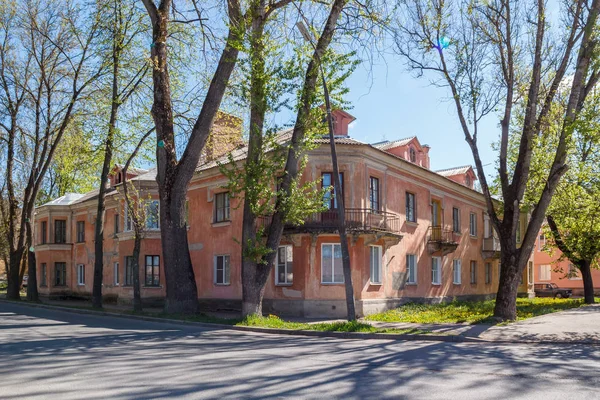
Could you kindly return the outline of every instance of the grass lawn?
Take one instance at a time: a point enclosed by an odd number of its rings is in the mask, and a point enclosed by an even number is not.
[[[326,323],[317,323],[295,322],[287,321],[273,315],[263,316],[265,317],[252,316],[242,319],[227,319],[217,318],[201,314],[194,316],[185,316],[169,314],[152,315],[155,316],[166,318],[197,322],[214,323],[237,326],[242,326],[296,330],[303,330],[335,332],[353,332],[395,334],[427,334],[432,332],[425,330],[412,328],[406,329],[397,329],[377,328],[367,323],[355,321],[351,322],[345,321]]]
[[[417,304],[411,303],[392,310],[368,316],[366,320],[389,322],[432,323],[467,323],[472,324],[493,323],[492,318],[495,300],[475,302],[457,301],[440,304]],[[523,298],[517,298],[517,319],[521,320],[541,315],[578,307],[584,304],[583,299]]]

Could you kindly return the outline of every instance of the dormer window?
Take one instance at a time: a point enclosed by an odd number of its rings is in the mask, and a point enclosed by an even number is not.
[[[465,180],[466,186],[471,187],[472,181],[471,183],[471,179],[469,175],[466,175],[466,179]]]
[[[122,174],[120,171],[117,175],[116,179],[116,183],[118,184],[122,182]]]
[[[415,163],[416,163],[416,152],[414,148],[412,147],[410,147],[409,152],[409,158],[410,162]]]

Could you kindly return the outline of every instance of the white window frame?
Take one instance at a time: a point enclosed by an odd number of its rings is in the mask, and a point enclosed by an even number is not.
[[[214,256],[214,284],[218,286],[225,286],[230,285],[231,268],[230,259],[230,255],[226,254],[220,254]],[[223,282],[218,282],[218,259],[222,257],[223,259]]]
[[[454,259],[453,262],[453,284],[459,285],[462,284],[462,263],[460,259]]]
[[[119,262],[114,262],[113,265],[113,278],[114,286],[118,286],[120,285],[119,268]]]
[[[77,264],[77,285],[80,286],[84,286],[85,284],[85,264]]]
[[[342,269],[342,281],[335,281],[335,246],[341,246],[340,243],[323,243],[321,246],[321,284],[344,284],[343,271],[343,266]],[[324,281],[324,266],[323,259],[323,253],[324,255],[323,248],[327,246],[331,246],[332,250],[331,267],[331,277],[332,281]],[[340,251],[341,254],[341,247]]]
[[[147,230],[160,230],[160,204],[159,200],[155,199],[149,199],[151,200],[146,200],[144,203],[144,207],[145,218],[144,225]],[[149,220],[150,216],[149,209],[149,205],[156,203],[156,227],[149,227]]]
[[[470,236],[475,237],[477,236],[477,214],[472,212],[471,211],[469,218],[469,228]]]
[[[417,256],[414,254],[408,254],[406,255],[406,259],[407,279],[406,284],[411,285],[416,285],[417,283],[417,274],[418,270],[417,265]]]
[[[436,257],[432,257],[431,270],[431,281],[432,285],[441,285],[441,279],[442,281],[441,272],[441,257],[434,256]],[[435,266],[436,268],[433,267]]]
[[[539,276],[539,280],[542,281],[551,281],[552,274],[552,270],[551,265],[547,264],[541,264],[543,265],[539,265],[539,272],[540,270]],[[547,275],[546,273],[547,270]]]
[[[485,280],[485,284],[491,284],[492,282],[492,268],[493,270],[492,263],[490,262],[485,262],[484,267]]]
[[[276,257],[275,280],[275,284],[279,286],[289,286],[293,284],[293,245],[284,245],[278,247],[277,257]],[[279,278],[279,265],[284,265],[285,274],[284,272],[285,279],[282,283]],[[285,258],[284,262],[280,264],[280,257],[279,257],[281,249],[285,249]],[[291,270],[291,280],[288,279],[290,274],[290,268]]]
[[[545,234],[544,235],[543,233],[539,235],[538,240],[538,251],[543,251],[543,247],[546,245],[546,241]]]
[[[383,247],[378,245],[369,245],[370,265],[370,281],[372,285],[381,285],[383,280],[382,274],[383,254]],[[379,279],[376,279],[375,273],[377,273]],[[375,261],[377,261],[377,266],[375,266]]]

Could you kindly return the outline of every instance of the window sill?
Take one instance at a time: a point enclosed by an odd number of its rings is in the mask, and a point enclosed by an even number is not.
[[[164,286],[153,286],[155,285],[151,286],[147,286],[145,285],[140,288],[147,289],[160,289]]]
[[[211,224],[213,228],[214,227],[220,227],[227,226],[231,225],[231,221],[229,220],[226,221],[214,222]]]
[[[280,287],[288,287],[293,286],[293,283],[276,283],[275,286]]]
[[[461,232],[453,231],[452,232],[453,234],[458,236],[462,236],[462,233]]]
[[[476,239],[479,237],[476,235],[470,235],[470,238],[472,239]]]
[[[383,286],[383,283],[381,282],[370,282],[369,285],[372,286]]]
[[[331,286],[340,285],[344,285],[344,282],[321,282],[321,285]]]
[[[460,286],[462,285],[462,282],[453,282],[453,285]]]
[[[416,282],[408,282],[404,285],[409,286],[415,286],[416,288],[417,284]]]
[[[432,281],[431,285],[434,286],[441,286],[441,283],[433,283]]]
[[[84,284],[79,283],[78,282],[77,286],[81,287],[86,285]]]
[[[214,283],[214,286],[229,286],[232,284],[228,283]]]
[[[405,222],[407,226],[414,227],[418,227],[419,224],[416,222],[406,220]]]

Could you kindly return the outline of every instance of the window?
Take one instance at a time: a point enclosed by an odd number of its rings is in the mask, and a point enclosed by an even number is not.
[[[484,238],[488,238],[492,237],[492,228],[490,222],[489,215],[485,214],[484,215]]]
[[[432,284],[436,285],[440,285],[441,283],[441,258],[439,257],[432,257],[432,261],[431,278]]]
[[[410,162],[415,163],[416,161],[416,152],[414,148],[412,147],[410,147],[409,150],[409,158]]]
[[[125,259],[126,270],[125,271],[125,279],[124,286],[132,286],[133,284],[133,268],[134,258],[131,256],[126,256]]]
[[[469,227],[470,235],[473,236],[477,236],[477,215],[474,213],[470,213]]]
[[[476,284],[477,282],[477,265],[476,261],[471,261],[470,264],[470,283],[472,284]]]
[[[379,179],[374,177],[370,177],[370,185],[369,189],[370,197],[370,205],[371,211],[376,211],[374,212],[380,211],[380,194]]]
[[[324,206],[328,209],[337,209],[337,200],[335,190],[335,186],[333,180],[333,173],[322,173],[322,188],[330,188],[324,195],[323,202],[324,200]],[[343,177],[343,173],[340,173],[339,175],[341,190],[343,196],[344,190]]]
[[[278,249],[277,259],[276,280],[276,284],[281,285],[291,285],[293,282],[293,248],[290,244],[285,246],[280,246]]]
[[[47,221],[42,221],[41,224],[41,244],[46,244],[47,242]]]
[[[55,263],[55,286],[65,286],[66,284],[66,263],[62,262],[57,262],[59,263]]]
[[[466,186],[471,187],[471,177],[468,175],[466,175],[465,178],[465,182]]]
[[[229,221],[230,219],[230,206],[229,195],[228,191],[223,193],[219,193],[214,195],[215,203],[215,217],[214,219],[215,223]]]
[[[543,251],[544,248],[546,244],[546,239],[544,234],[540,234],[539,239],[538,251]]]
[[[370,246],[370,278],[371,284],[382,284],[382,246]]]
[[[412,254],[407,254],[406,256],[407,274],[407,279],[406,283],[409,284],[417,284],[417,268],[416,255]]]
[[[120,215],[116,212],[115,211],[114,220],[114,234],[116,235],[120,230]]]
[[[77,267],[77,284],[81,286],[81,285],[85,285],[85,265],[83,264],[78,264]]]
[[[551,266],[549,265],[540,265],[540,272],[539,276],[541,281],[547,281],[551,280]]]
[[[145,220],[146,229],[150,229],[155,230],[159,229],[159,200],[148,200],[145,204],[145,214],[146,222]]]
[[[453,283],[456,284],[461,284],[461,260],[453,260]]]
[[[485,265],[485,282],[486,284],[490,284],[491,282],[492,266],[490,262],[486,262]]]
[[[42,263],[41,266],[41,279],[40,286],[44,286],[43,287],[47,286],[47,265],[46,263]]]
[[[160,265],[159,260],[159,256],[155,255],[147,255],[145,258],[145,286],[160,286],[160,276],[159,271]]]
[[[340,244],[323,244],[322,246],[321,257],[322,283],[344,283],[342,260],[341,248]]]
[[[85,221],[77,221],[77,227],[76,232],[77,230],[77,241],[78,243],[85,242]]]
[[[529,284],[533,284],[533,262],[531,261],[529,261],[528,266],[528,282]]]
[[[580,280],[581,278],[579,275],[579,270],[575,265],[571,264],[569,264],[568,275],[567,275],[569,280]]]
[[[133,227],[133,222],[129,212],[129,207],[127,202],[125,202],[124,209],[124,231],[132,231]]]
[[[65,243],[66,243],[66,220],[54,220],[54,243],[60,244]]]
[[[406,192],[406,220],[409,222],[416,222],[416,213],[415,194],[408,192]]]
[[[215,258],[215,274],[214,283],[217,285],[230,285],[230,255],[216,255]]]
[[[460,211],[458,208],[454,207],[453,210],[453,232],[458,233],[460,233]]]
[[[521,225],[519,220],[517,224],[516,235],[516,241],[517,243],[521,243]]]
[[[118,286],[120,282],[119,269],[119,263],[117,262],[116,261],[113,265],[114,284],[116,286]]]

